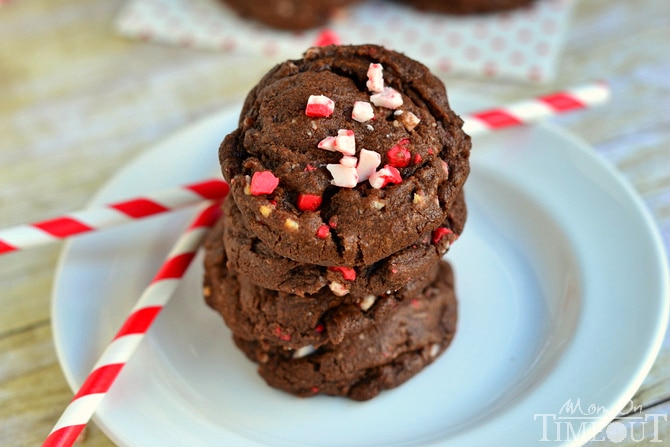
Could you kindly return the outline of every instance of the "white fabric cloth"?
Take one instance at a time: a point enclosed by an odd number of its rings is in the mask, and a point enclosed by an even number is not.
[[[419,11],[397,3],[377,0],[363,3],[348,9],[327,26],[340,37],[343,44],[377,43],[402,52],[438,71],[487,78],[502,78],[525,82],[548,82],[554,80],[557,64],[572,8],[576,0],[538,0],[533,5],[510,12],[480,16],[457,17]],[[320,31],[292,32],[274,30],[254,22],[241,19],[219,0],[128,0],[119,13],[115,23],[117,32],[128,37],[174,45],[229,52],[240,52],[280,60],[299,57],[305,49],[314,43]]]

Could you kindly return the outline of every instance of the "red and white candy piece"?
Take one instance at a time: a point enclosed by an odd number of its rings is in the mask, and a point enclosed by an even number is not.
[[[357,166],[358,160],[356,157],[352,156],[345,155],[340,159],[339,164],[340,164],[346,167],[353,167],[355,168]]]
[[[376,189],[380,189],[384,188],[387,184],[398,184],[402,182],[402,178],[399,171],[394,167],[387,164],[381,169],[370,176],[369,182],[372,187]]]
[[[333,282],[329,283],[329,287],[332,293],[336,295],[341,297],[347,295],[349,292],[349,288],[345,285],[337,281],[331,281]]]
[[[326,239],[330,233],[330,228],[328,225],[324,224],[317,229],[316,236],[321,239]]]
[[[338,136],[334,137],[330,136],[325,138],[318,143],[318,148],[331,151],[337,151],[350,156],[355,155],[355,139],[353,130],[341,129],[338,132]]]
[[[311,95],[308,99],[307,105],[305,111],[305,115],[312,117],[326,117],[331,116],[334,110],[335,104],[333,100],[323,95]]]
[[[366,83],[368,90],[374,93],[379,93],[384,90],[383,69],[382,65],[378,63],[370,63],[367,73],[368,80]]]
[[[271,194],[275,190],[279,183],[279,179],[273,173],[269,171],[258,171],[253,174],[250,185],[250,190],[251,194],[255,196],[267,194]]]
[[[340,272],[342,275],[343,279],[347,280],[348,281],[352,281],[356,279],[356,272],[353,268],[344,266],[332,266],[334,267],[329,267],[329,270],[336,272]]]
[[[338,34],[333,31],[328,29],[323,29],[319,34],[314,42],[314,46],[319,46],[319,47],[323,46],[334,45],[341,45],[341,40]]]
[[[318,195],[313,194],[299,193],[297,200],[297,206],[299,210],[304,211],[316,211],[320,206],[322,202],[322,197]]]
[[[368,121],[374,118],[374,111],[371,104],[369,102],[361,101],[355,101],[353,106],[352,117],[355,121],[363,123]]]
[[[327,170],[332,174],[333,179],[331,183],[336,186],[350,188],[354,188],[358,183],[358,175],[355,167],[347,166],[340,164],[327,164],[326,166]]]
[[[432,234],[431,240],[434,245],[438,244],[442,238],[454,233],[451,229],[444,227],[439,227],[433,231]]]
[[[410,163],[411,159],[411,155],[408,147],[410,140],[407,138],[403,138],[394,146],[387,152],[386,156],[388,160],[390,165],[397,168],[407,167]]]
[[[375,151],[371,151],[366,149],[361,149],[357,166],[356,165],[356,170],[358,177],[358,181],[362,182],[369,179],[372,174],[374,174],[377,168],[381,163],[381,155]]]
[[[403,100],[401,94],[393,88],[389,87],[385,87],[382,92],[371,95],[370,98],[371,101],[375,106],[388,108],[391,109],[396,109],[403,105]]]

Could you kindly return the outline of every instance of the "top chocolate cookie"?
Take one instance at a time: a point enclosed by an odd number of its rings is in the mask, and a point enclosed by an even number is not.
[[[275,66],[247,96],[240,116],[239,127],[225,138],[220,147],[219,156],[224,177],[231,184],[231,192],[248,228],[278,254],[298,261],[327,266],[354,266],[371,264],[413,243],[424,233],[436,229],[445,220],[469,173],[470,138],[462,131],[462,120],[450,109],[444,84],[423,65],[399,53],[372,45],[357,46],[330,46],[309,49],[301,60],[291,60]]]

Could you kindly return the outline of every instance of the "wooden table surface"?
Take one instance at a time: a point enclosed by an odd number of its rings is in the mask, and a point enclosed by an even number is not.
[[[122,3],[108,0],[0,0],[0,227],[44,219],[82,208],[97,190],[121,165],[177,128],[211,114],[246,92],[275,61],[255,60],[237,64],[220,54],[168,47],[128,40],[114,34],[111,24]],[[475,92],[502,102],[594,79],[607,79],[613,87],[613,100],[607,107],[562,117],[556,121],[591,144],[597,152],[619,169],[641,195],[660,228],[667,253],[670,249],[670,3],[666,0],[583,0],[576,6],[555,84],[540,86],[450,78],[445,79],[450,89]],[[61,244],[11,254],[0,259],[0,446],[39,445],[72,397],[59,366],[53,344],[50,321],[50,293]],[[648,413],[667,415],[670,408],[670,343],[666,340],[662,352],[633,402]],[[670,446],[670,422],[661,421],[656,434],[647,428],[644,443],[628,439],[618,445],[646,445],[655,438]],[[113,446],[99,429],[90,424],[83,446]],[[594,441],[592,445],[616,445],[611,441]],[[514,445],[512,440],[507,443],[498,440],[495,445]],[[622,240],[636,235],[624,233]]]

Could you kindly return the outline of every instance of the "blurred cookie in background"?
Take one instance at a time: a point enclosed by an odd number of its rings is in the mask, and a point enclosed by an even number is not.
[[[401,3],[407,3],[421,10],[461,15],[492,13],[515,9],[523,6],[530,5],[535,0],[401,0]]]
[[[257,21],[274,28],[289,30],[304,30],[324,25],[343,8],[360,0],[279,0],[275,1],[265,0],[223,0],[223,2],[234,10],[243,18]]]

